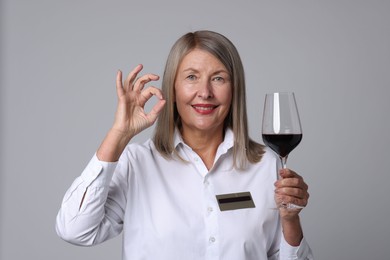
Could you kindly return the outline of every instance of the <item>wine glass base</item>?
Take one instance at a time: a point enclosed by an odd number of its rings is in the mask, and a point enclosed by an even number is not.
[[[292,203],[281,203],[279,206],[279,208],[281,208],[289,210],[300,210],[304,208],[304,206],[300,206]]]
[[[274,208],[269,208],[273,210],[285,209],[290,211],[299,210],[300,210],[306,207],[302,206],[301,206],[291,203],[281,203],[281,204]]]

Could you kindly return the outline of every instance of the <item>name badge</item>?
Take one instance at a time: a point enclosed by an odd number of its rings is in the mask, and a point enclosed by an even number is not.
[[[220,210],[223,211],[240,209],[249,208],[254,208],[255,206],[254,202],[250,193],[251,192],[242,192],[240,193],[236,193],[226,194],[216,195]]]

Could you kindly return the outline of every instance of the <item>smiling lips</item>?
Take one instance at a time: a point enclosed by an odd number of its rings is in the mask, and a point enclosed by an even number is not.
[[[212,113],[218,106],[210,104],[196,104],[191,106],[196,110],[196,112],[203,115],[207,115]]]

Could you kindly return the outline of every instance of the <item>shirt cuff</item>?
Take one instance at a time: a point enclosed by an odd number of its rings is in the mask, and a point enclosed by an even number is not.
[[[81,175],[82,180],[84,181],[87,187],[93,184],[93,186],[100,187],[104,186],[108,186],[112,178],[114,172],[117,165],[117,162],[108,162],[100,161],[97,157],[96,152],[84,170]]]
[[[291,260],[308,259],[307,257],[311,254],[310,252],[310,248],[308,244],[305,239],[305,238],[302,239],[299,246],[292,246],[288,244],[283,235],[282,236],[280,250],[280,259],[287,259]]]

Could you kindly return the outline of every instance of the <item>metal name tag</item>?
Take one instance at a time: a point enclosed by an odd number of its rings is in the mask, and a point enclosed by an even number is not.
[[[250,192],[242,192],[240,193],[236,193],[226,194],[216,195],[220,210],[223,211],[240,209],[249,208],[254,208],[255,206],[254,202],[253,201]]]

